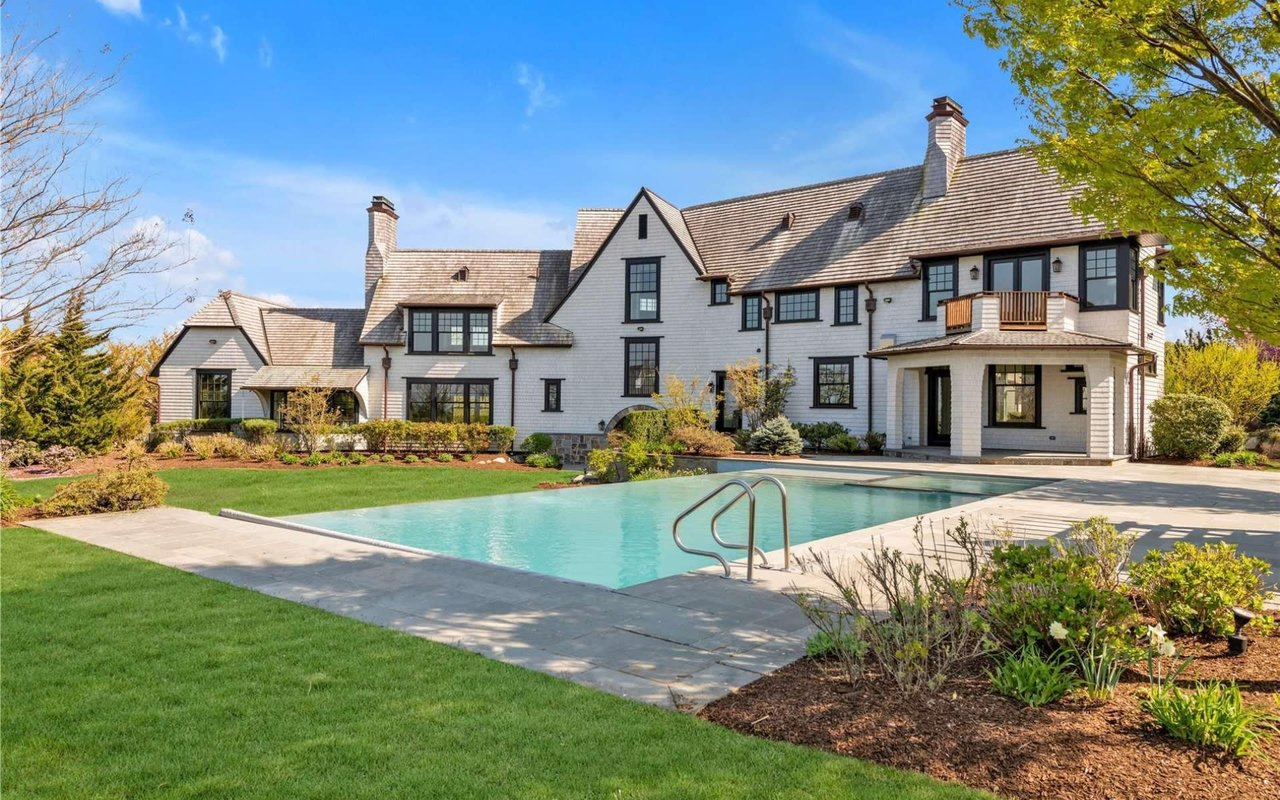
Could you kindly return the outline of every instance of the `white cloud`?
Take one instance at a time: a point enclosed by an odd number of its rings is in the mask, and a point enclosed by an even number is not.
[[[102,7],[111,13],[124,16],[132,16],[138,18],[142,18],[142,13],[141,0],[97,0]]]
[[[268,40],[264,36],[259,41],[258,56],[260,65],[264,68],[268,69],[272,67],[274,57],[273,50]]]
[[[134,224],[134,231],[145,231],[172,245],[160,262],[170,267],[169,271],[162,273],[162,280],[172,288],[191,289],[195,294],[212,296],[220,288],[236,288],[243,285],[243,278],[237,274],[239,262],[232,250],[218,246],[205,234],[193,226],[175,228],[157,214],[137,220]]]
[[[220,26],[214,25],[212,34],[210,40],[210,44],[217,56],[220,63],[224,63],[226,59],[227,53],[226,44],[227,38],[224,32]]]
[[[516,67],[516,83],[525,90],[527,95],[527,101],[525,109],[525,116],[531,118],[540,110],[553,107],[559,104],[559,98],[548,90],[544,76],[537,69],[526,63],[518,63]]]

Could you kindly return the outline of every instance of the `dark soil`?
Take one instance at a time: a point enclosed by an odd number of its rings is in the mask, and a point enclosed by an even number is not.
[[[1139,706],[1149,683],[1143,674],[1130,672],[1113,701],[1095,702],[1075,697],[1035,710],[992,693],[982,664],[946,684],[938,693],[910,699],[898,696],[887,681],[873,677],[850,686],[835,662],[803,659],[705,708],[700,716],[744,733],[820,748],[903,769],[911,769],[1013,798],[1152,798],[1272,800],[1280,796],[1280,737],[1273,737],[1263,745],[1263,755],[1240,760],[1168,737]],[[1206,679],[1237,680],[1248,703],[1280,712],[1280,635],[1253,639],[1245,657],[1229,657],[1224,640],[1177,639],[1179,653],[1196,656],[1177,681],[1184,686]]]

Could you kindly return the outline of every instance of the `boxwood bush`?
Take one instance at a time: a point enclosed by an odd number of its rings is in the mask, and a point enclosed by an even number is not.
[[[1168,394],[1151,403],[1152,425],[1152,439],[1158,454],[1178,458],[1205,458],[1215,453],[1228,435],[1231,416],[1229,408],[1221,400],[1190,394]]]

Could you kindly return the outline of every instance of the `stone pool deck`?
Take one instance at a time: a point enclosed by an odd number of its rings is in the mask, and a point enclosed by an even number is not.
[[[724,579],[710,569],[616,590],[444,556],[420,554],[167,507],[140,512],[37,521],[36,527],[183,570],[461,648],[648,703],[696,708],[800,657],[810,628],[782,591],[796,586],[819,587],[814,577],[796,571],[758,570],[756,584]],[[1280,473],[1143,464],[1097,467],[916,463],[874,458],[834,458],[775,464],[835,473],[850,467],[888,472],[940,473],[1050,479],[1058,482],[935,512],[924,518],[938,526],[963,516],[975,519],[984,530],[1005,529],[1026,540],[1064,532],[1072,522],[1098,513],[1140,536],[1136,553],[1180,541],[1227,541],[1280,567]],[[814,549],[854,558],[878,541],[906,550],[912,547],[913,520],[901,520],[794,548],[799,557]]]

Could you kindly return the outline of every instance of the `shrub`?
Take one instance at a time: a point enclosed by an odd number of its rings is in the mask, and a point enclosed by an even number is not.
[[[856,651],[863,648],[864,644],[855,635],[847,633],[835,634],[827,631],[819,630],[812,635],[806,642],[806,657],[816,659],[840,657],[843,652]]]
[[[989,675],[994,690],[998,693],[1016,700],[1030,707],[1038,707],[1057,701],[1078,687],[1078,682],[1071,670],[1069,662],[1060,657],[1044,658],[1034,646],[1025,646],[1006,656]]]
[[[799,454],[802,450],[802,444],[799,434],[785,417],[779,416],[765,421],[761,426],[752,433],[749,443],[749,447],[752,451],[763,452],[773,455],[792,455]]]
[[[510,450],[514,442],[516,435],[516,429],[511,426],[506,426],[494,425],[489,427],[489,431],[490,445],[496,452],[505,454]]]
[[[213,453],[217,458],[242,459],[247,455],[247,445],[244,440],[228,434],[216,434],[207,438],[213,449]]]
[[[283,408],[283,421],[297,436],[302,450],[312,453],[319,448],[323,435],[333,429],[341,418],[343,412],[330,406],[333,389],[319,384],[318,380],[314,380],[308,384],[298,387],[289,392]]]
[[[347,462],[354,465],[364,465],[368,460],[365,454],[353,452],[348,454],[346,458]]]
[[[1152,403],[1150,407],[1152,418],[1152,439],[1157,451],[1163,455],[1179,458],[1203,458],[1213,454],[1226,434],[1231,412],[1221,401],[1197,395],[1181,394],[1167,394]]]
[[[383,454],[379,459],[384,463],[394,463],[395,459],[394,455],[388,454]]]
[[[301,459],[296,455],[291,453],[285,452],[280,455],[279,459],[282,464],[289,465],[297,465],[301,463]]]
[[[465,463],[470,463],[473,461],[474,457],[471,453],[464,453],[460,456],[460,460]]]
[[[329,463],[330,459],[321,453],[315,453],[313,452],[307,456],[302,460],[302,464],[306,466],[318,466],[324,464]]]
[[[731,454],[734,450],[735,444],[733,439],[726,435],[706,428],[694,426],[682,426],[673,430],[670,436],[670,441],[677,451],[690,454],[715,456]]]
[[[1259,613],[1268,595],[1264,580],[1270,573],[1270,566],[1261,559],[1239,555],[1235,544],[1213,543],[1198,546],[1178,541],[1170,551],[1149,551],[1142,561],[1131,567],[1130,578],[1157,621],[1171,630],[1226,635],[1234,630],[1232,608],[1240,607]],[[1254,624],[1269,628],[1270,618],[1260,614]]]
[[[541,453],[535,452],[526,457],[524,465],[539,468],[559,468],[561,465],[561,459],[556,455],[549,453]]]
[[[1231,452],[1243,450],[1247,439],[1247,431],[1241,426],[1232,424],[1227,426],[1224,434],[1217,446],[1217,452]]]
[[[247,441],[254,444],[262,444],[274,437],[278,430],[278,425],[276,421],[271,419],[246,419],[241,424],[241,429]]]
[[[17,440],[0,439],[0,456],[3,460],[3,468],[30,466],[39,463],[40,449],[36,442],[27,440],[15,439]]]
[[[14,520],[19,510],[30,505],[30,501],[19,495],[11,480],[0,473],[0,521],[8,522]]]
[[[647,468],[629,475],[627,480],[634,481],[644,481],[680,477],[687,477],[707,474],[706,470],[699,469],[683,470],[675,470],[659,468]]]
[[[40,454],[39,461],[46,469],[58,474],[65,472],[76,460],[82,457],[82,451],[77,447],[65,445],[51,445],[43,450]]]
[[[175,441],[167,441],[159,444],[155,451],[157,456],[164,459],[170,459],[181,458],[186,452],[182,444]]]
[[[100,473],[91,477],[64,484],[57,488],[52,496],[40,504],[39,511],[46,516],[70,516],[106,512],[137,510],[162,505],[169,487],[150,469],[141,468]]]
[[[262,463],[271,461],[277,457],[279,450],[275,444],[267,443],[260,443],[258,444],[249,444],[246,449],[245,457],[250,461]]]
[[[618,466],[620,453],[612,449],[595,449],[588,452],[587,457],[587,474],[601,482],[608,483],[618,480]]]
[[[887,441],[886,433],[872,431],[867,433],[864,438],[864,443],[867,451],[874,453],[882,453]]]
[[[830,451],[849,453],[859,452],[862,447],[862,443],[858,436],[848,433],[842,433],[834,436],[827,440],[827,447]]]
[[[453,457],[450,453],[444,452],[445,453],[440,453],[435,456],[435,461],[442,463],[448,463],[454,461]]]
[[[1121,573],[1129,563],[1131,552],[1139,537],[1133,533],[1122,533],[1103,516],[1098,515],[1072,524],[1063,540],[1055,539],[1050,540],[1059,552],[1065,554],[1074,553],[1092,561],[1095,568],[1094,582],[1102,588],[1115,589],[1121,585]]]
[[[1196,684],[1195,689],[1185,690],[1169,683],[1156,686],[1143,704],[1165,731],[1175,737],[1198,745],[1218,748],[1236,757],[1243,757],[1256,753],[1261,743],[1276,730],[1277,717],[1244,704],[1238,684],[1214,682]]]
[[[521,449],[528,453],[535,454],[541,454],[550,452],[554,445],[553,439],[549,434],[543,433],[533,433],[526,437],[521,444]]]
[[[404,463],[410,464],[414,464],[419,463],[420,459],[416,455],[411,453],[407,455],[403,458]]]
[[[129,441],[121,448],[120,455],[122,460],[128,468],[132,468],[143,465],[146,462],[147,452],[142,443],[138,441]]]
[[[1239,450],[1231,452],[1223,452],[1214,457],[1213,462],[1214,467],[1235,467],[1239,466],[1252,467],[1267,463],[1266,457],[1256,452],[1245,450]]]
[[[386,453],[388,449],[408,440],[410,436],[409,432],[413,423],[405,420],[371,420],[353,427],[353,432],[362,436],[369,450]]]
[[[647,449],[657,449],[665,442],[669,433],[668,418],[664,411],[635,411],[628,414],[624,419],[621,427],[631,439],[642,444]]]
[[[194,437],[188,440],[188,446],[195,457],[199,460],[207,460],[215,455],[216,445],[212,437],[206,436]]]
[[[820,422],[816,423],[798,423],[794,426],[806,445],[815,450],[830,449],[832,440],[840,436],[848,436],[848,431],[845,426],[837,422]]]
[[[1166,391],[1176,394],[1194,394],[1216,399],[1223,403],[1236,425],[1250,426],[1267,407],[1273,396],[1280,391],[1280,364],[1260,358],[1258,344],[1250,342],[1239,344],[1227,341],[1213,341],[1201,344],[1183,343],[1171,344],[1166,351]]]

